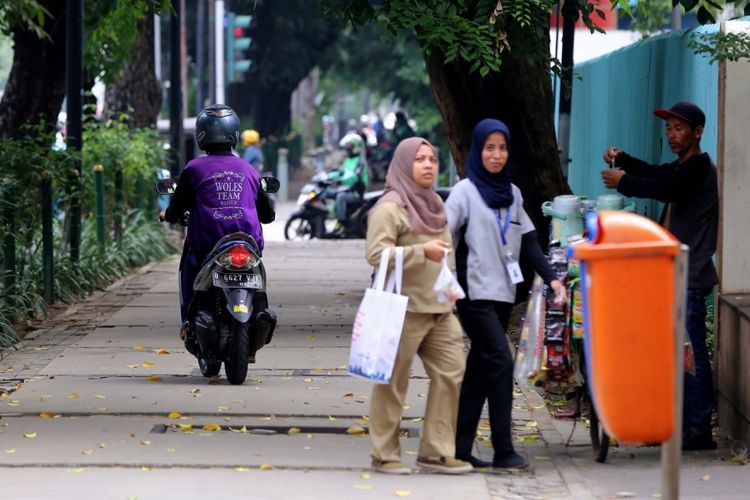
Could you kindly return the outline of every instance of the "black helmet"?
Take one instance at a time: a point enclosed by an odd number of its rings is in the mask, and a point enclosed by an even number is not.
[[[233,109],[223,104],[212,104],[203,109],[198,115],[196,119],[196,138],[200,149],[205,151],[209,147],[213,145],[228,145],[234,148],[238,144],[240,133],[240,121]]]

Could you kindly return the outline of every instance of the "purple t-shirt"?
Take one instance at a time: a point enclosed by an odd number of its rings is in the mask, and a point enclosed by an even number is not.
[[[234,232],[241,231],[253,236],[262,250],[264,246],[262,231],[258,218],[255,202],[259,188],[259,173],[243,160],[232,155],[227,154],[202,156],[194,159],[187,164],[180,178],[178,189],[184,184],[187,192],[192,191],[193,203],[188,208],[190,212],[187,234],[187,241],[195,248],[212,247],[221,238]],[[176,197],[182,193],[174,193]]]

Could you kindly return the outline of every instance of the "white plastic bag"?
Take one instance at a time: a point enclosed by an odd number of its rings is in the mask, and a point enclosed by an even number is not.
[[[385,280],[390,253],[390,248],[385,248],[382,252],[378,271],[372,287],[367,289],[358,310],[353,327],[348,370],[351,375],[358,376],[377,383],[386,384],[390,383],[407,308],[408,298],[401,294],[403,259],[403,247],[395,247],[395,268],[385,286]]]
[[[445,248],[442,263],[442,268],[432,289],[436,292],[438,302],[443,303],[453,303],[458,300],[465,298],[465,293],[455,277],[448,267],[448,250]]]

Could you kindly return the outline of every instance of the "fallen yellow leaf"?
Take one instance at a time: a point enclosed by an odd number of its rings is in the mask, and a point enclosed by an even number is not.
[[[147,472],[151,471],[152,470],[151,467],[143,466],[141,468],[142,471]]]
[[[222,406],[218,406],[217,409],[219,411],[226,411],[230,410],[230,407]]]
[[[98,399],[106,399],[106,396],[104,395],[95,394],[95,398]]]
[[[137,364],[136,364],[131,364],[126,366],[129,368],[137,368],[141,366]]]
[[[409,496],[411,495],[411,491],[407,490],[395,490],[394,492],[396,496],[403,497]]]
[[[18,406],[20,405],[20,401],[18,400],[10,400],[8,403],[9,406]]]
[[[236,467],[232,469],[236,472],[247,472],[251,469],[243,467],[242,467]]]
[[[311,378],[307,378],[303,379],[303,382],[312,382],[313,379]]]
[[[150,445],[151,443],[151,441],[149,440],[141,440],[140,443],[141,445],[146,446]]]
[[[37,437],[37,433],[35,432],[31,432],[33,433],[24,433],[24,437],[30,439],[36,438]]]
[[[77,399],[81,396],[77,393],[73,392],[73,393],[68,394],[68,398],[73,399]]]
[[[202,429],[208,431],[217,431],[221,430],[221,426],[217,424],[213,423],[207,423],[202,426]]]
[[[3,451],[7,454],[12,454],[16,452],[16,449],[14,448],[10,448],[12,449],[6,449]]]
[[[107,446],[108,445],[104,442],[100,442],[98,445],[99,448],[106,448]]]
[[[350,392],[348,393],[347,393],[342,397],[347,398],[353,398],[354,396],[354,394]]]
[[[93,450],[85,450],[81,452],[83,455],[87,455],[88,456],[93,454]]]
[[[51,412],[42,412],[38,415],[42,418],[45,419],[50,419],[55,417],[55,415]]]
[[[159,355],[166,355],[171,353],[165,349],[161,348],[159,349],[154,350],[155,353]]]
[[[312,372],[318,374],[323,372],[324,371],[320,368],[316,368],[312,370]]]
[[[297,434],[301,432],[302,431],[298,428],[296,427],[292,427],[288,429],[287,433],[290,435]]]
[[[307,338],[310,340],[315,340],[316,338],[317,337],[313,335],[309,335]]]
[[[182,416],[183,415],[179,412],[173,411],[168,414],[168,419],[180,419]]]
[[[153,376],[148,377],[148,381],[151,382],[156,382],[161,381],[161,377],[156,375],[151,375]]]
[[[142,364],[143,367],[151,367],[155,366],[155,363],[147,361]]]
[[[183,432],[190,433],[194,432],[192,425],[188,424],[178,424],[181,431]]]
[[[360,474],[360,477],[363,479],[370,479],[371,476],[370,473],[366,472],[364,472]]]
[[[330,421],[335,421],[336,419],[336,417],[330,416],[328,417]]]
[[[347,434],[351,435],[355,435],[366,434],[367,431],[362,427],[358,426],[350,426],[346,431]]]
[[[135,351],[136,350],[142,350],[146,347],[142,344],[138,344],[134,346]]]
[[[258,468],[262,471],[274,470],[274,466],[271,464],[263,464]]]

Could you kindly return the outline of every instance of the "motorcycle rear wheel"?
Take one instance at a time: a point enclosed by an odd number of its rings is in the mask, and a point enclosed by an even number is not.
[[[220,371],[221,367],[221,361],[210,361],[205,358],[198,358],[200,371],[204,377],[214,377],[218,375]]]
[[[232,317],[231,332],[231,343],[227,359],[225,362],[225,370],[227,379],[231,385],[242,385],[246,379],[248,369],[249,357],[249,325],[246,323],[241,323]]]
[[[316,226],[313,220],[308,218],[297,215],[290,218],[287,222],[284,229],[284,235],[286,240],[305,240],[320,237],[317,235]]]

